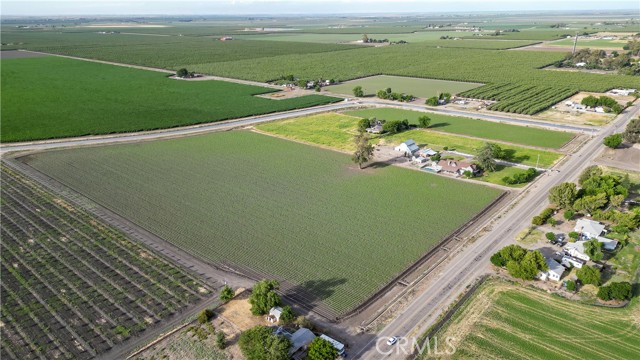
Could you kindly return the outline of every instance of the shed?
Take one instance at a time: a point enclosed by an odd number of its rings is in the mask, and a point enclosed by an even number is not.
[[[393,149],[396,151],[401,152],[408,155],[412,155],[419,151],[419,147],[416,144],[412,139],[409,139]]]
[[[283,309],[280,307],[274,307],[270,309],[269,313],[266,318],[268,322],[275,323],[279,322]]]

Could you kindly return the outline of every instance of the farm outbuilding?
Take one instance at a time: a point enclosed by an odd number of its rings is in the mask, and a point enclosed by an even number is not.
[[[316,336],[309,329],[305,328],[300,328],[295,332],[291,335],[290,339],[292,344],[291,348],[289,350],[289,356],[291,356],[297,352],[301,350],[305,350],[310,343],[314,340]]]
[[[405,154],[406,155],[412,155],[419,151],[419,148],[414,141],[414,140],[409,139],[398,146],[394,148],[394,150]]]
[[[269,313],[266,318],[267,320],[268,321],[272,323],[278,323],[283,310],[281,307],[274,307],[270,309]]]

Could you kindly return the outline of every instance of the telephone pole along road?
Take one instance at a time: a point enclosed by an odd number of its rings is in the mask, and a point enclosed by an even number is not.
[[[431,283],[407,307],[407,308],[378,333],[378,337],[363,346],[351,350],[355,359],[405,359],[407,355],[398,347],[390,347],[382,340],[392,336],[407,337],[410,345],[414,336],[418,337],[434,324],[441,313],[479,276],[489,271],[489,259],[492,254],[501,248],[513,242],[519,231],[530,225],[532,217],[538,214],[548,204],[547,195],[551,188],[561,183],[575,180],[582,170],[588,166],[603,148],[603,138],[611,134],[624,131],[624,127],[640,110],[640,102],[625,111],[608,127],[598,133],[573,155],[569,155],[565,162],[557,167],[558,172],[549,172],[541,178],[530,188],[508,205],[502,216],[491,225],[491,230],[470,244],[441,268]],[[640,164],[636,164],[639,171]]]

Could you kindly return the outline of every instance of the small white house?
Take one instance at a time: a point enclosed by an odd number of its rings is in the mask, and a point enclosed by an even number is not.
[[[601,106],[599,106],[594,109],[596,113],[605,113],[605,111],[603,107]]]
[[[419,164],[424,164],[428,162],[428,159],[421,156],[415,157],[417,156],[413,156],[412,159],[413,162]]]
[[[572,101],[567,101],[566,100],[565,105],[570,107],[574,105],[574,102]]]
[[[419,147],[417,146],[413,140],[409,139],[398,146],[394,148],[394,150],[403,153],[407,155],[412,155],[419,151]]]
[[[549,258],[545,259],[549,269],[543,272],[540,272],[538,276],[541,280],[545,281],[548,279],[554,281],[559,281],[561,277],[565,270],[565,268],[560,264],[553,259]]]
[[[590,257],[586,254],[585,253],[584,245],[585,241],[578,241],[574,243],[567,243],[564,247],[564,251],[571,256],[581,260],[586,261],[590,260]]]
[[[598,222],[586,219],[580,219],[576,222],[576,226],[574,227],[574,231],[579,233],[583,237],[589,239],[596,238],[602,234],[605,230],[605,226]]]
[[[267,321],[273,323],[278,323],[283,309],[280,307],[274,307],[270,309],[269,313],[266,318]]]
[[[582,268],[583,264],[585,263],[581,260],[570,256],[564,256],[561,260],[562,265],[569,267]]]
[[[579,62],[574,65],[577,67],[585,67],[586,65],[586,63],[584,62]]]

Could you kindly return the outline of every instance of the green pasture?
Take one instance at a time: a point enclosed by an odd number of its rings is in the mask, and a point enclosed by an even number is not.
[[[332,102],[339,99],[318,95],[313,95],[281,100],[272,100],[253,96],[275,91],[271,89],[220,81],[185,81],[166,78],[168,74],[57,57],[40,57],[2,60],[1,138],[2,142],[20,141],[147,130],[203,123],[307,107]]]
[[[390,87],[393,91],[407,94],[411,94],[417,97],[426,98],[436,96],[440,93],[445,93],[456,94],[462,92],[481,86],[483,84],[419,78],[379,75],[350,81],[336,85],[328,87],[327,90],[338,94],[353,95],[353,88],[357,86],[361,86],[366,96],[374,96],[379,91]]]
[[[311,301],[324,304],[337,313],[344,313],[360,303],[477,213],[500,194],[498,190],[392,166],[375,165],[360,171],[348,155],[245,131],[232,131],[161,141],[45,152],[22,158],[26,163],[186,251],[214,263],[225,263],[250,268],[266,277],[274,277],[302,287],[313,294]],[[414,217],[396,209],[411,209],[411,214],[420,214],[420,225]]]
[[[361,110],[349,111],[345,114],[365,118],[373,118],[391,120],[400,120],[407,119],[412,124],[418,124],[418,117],[427,116],[431,119],[430,129],[437,131],[470,136],[531,146],[553,148],[560,148],[574,137],[573,133],[564,132],[486,121],[464,117],[452,116],[433,113],[429,113],[393,108],[373,108]]]
[[[540,290],[508,283],[498,280],[489,280],[456,312],[452,318],[433,338],[441,338],[453,337],[452,345],[457,349],[452,355],[443,356],[431,353],[420,358],[443,358],[454,359],[487,358],[537,360],[578,358],[583,359],[634,359],[640,357],[640,333],[637,321],[637,303],[625,308],[608,308],[588,305],[548,294]]]

